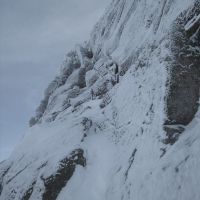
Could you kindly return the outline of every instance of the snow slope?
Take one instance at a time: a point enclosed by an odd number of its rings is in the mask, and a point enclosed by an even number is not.
[[[15,150],[9,159],[0,164],[0,200],[7,200],[101,200],[142,200],[146,199],[153,200],[200,200],[199,188],[200,182],[199,166],[200,141],[199,86],[200,72],[199,68],[200,52],[199,46],[200,30],[199,26],[200,2],[193,0],[113,0],[105,13],[92,31],[90,41],[81,45],[77,45],[74,50],[67,54],[66,59],[63,63],[60,74],[50,84],[45,92],[44,98],[30,122],[31,127],[21,143]],[[116,84],[114,71],[117,64],[120,68],[120,82]],[[94,94],[94,98],[91,97],[91,89]]]

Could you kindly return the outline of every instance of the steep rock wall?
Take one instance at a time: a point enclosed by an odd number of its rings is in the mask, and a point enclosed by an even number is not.
[[[127,200],[131,199],[170,200],[199,200],[200,196],[199,190],[200,178],[198,173],[200,164],[199,153],[200,140],[199,129],[200,116],[198,111],[199,85],[199,1],[177,0],[114,0],[94,28],[89,42],[78,46],[66,56],[60,75],[53,80],[45,92],[45,96],[34,117],[31,121],[31,127],[19,146],[8,160],[0,164],[0,200],[18,200],[22,199],[31,200],[41,199],[74,200]],[[113,71],[117,63],[120,68],[120,82],[116,83]],[[91,90],[95,95],[91,97]],[[78,154],[73,153],[78,149]]]

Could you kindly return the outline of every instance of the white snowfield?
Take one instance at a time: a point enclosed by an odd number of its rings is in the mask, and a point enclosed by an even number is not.
[[[183,12],[193,6],[195,0],[114,0],[93,30],[89,44],[94,56],[90,59],[85,57],[80,46],[76,46],[80,67],[74,70],[63,85],[56,87],[50,96],[47,107],[38,123],[30,128],[19,145],[8,160],[0,163],[0,200],[52,200],[44,198],[45,187],[44,179],[57,174],[60,161],[69,156],[74,149],[83,149],[86,166],[76,165],[74,173],[56,197],[55,200],[200,200],[200,113],[198,112],[193,120],[173,145],[162,143],[166,136],[162,126],[166,117],[165,110],[165,98],[167,94],[166,83],[169,76],[167,69],[167,57],[171,57],[170,46],[170,32],[175,19]],[[115,84],[110,83],[115,79],[112,67],[113,61],[119,64],[121,74],[119,83]],[[90,65],[86,71],[86,84],[83,88],[78,86],[80,79],[80,68]],[[185,29],[189,29],[193,21],[199,20],[199,15],[185,25]],[[32,186],[29,198],[23,197]],[[94,99],[91,98],[91,88],[95,92]],[[129,67],[124,71],[125,63],[131,63]],[[106,90],[103,96],[98,94]]]

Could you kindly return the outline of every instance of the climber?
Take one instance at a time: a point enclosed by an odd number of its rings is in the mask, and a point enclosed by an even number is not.
[[[94,92],[92,88],[91,91],[91,99],[94,100]]]
[[[114,61],[115,67],[114,71],[115,69],[115,79],[116,83],[119,83],[119,68],[117,63],[115,62]]]

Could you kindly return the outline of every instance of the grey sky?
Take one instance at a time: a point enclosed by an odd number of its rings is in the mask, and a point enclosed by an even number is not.
[[[77,43],[81,43],[88,39],[93,26],[102,14],[106,6],[109,4],[110,0],[21,0],[0,0],[0,111],[0,161],[8,156],[25,132],[29,118],[33,115],[35,109],[39,102],[42,98],[44,89],[50,80],[58,73],[60,64],[61,64],[65,54],[68,51]]]

